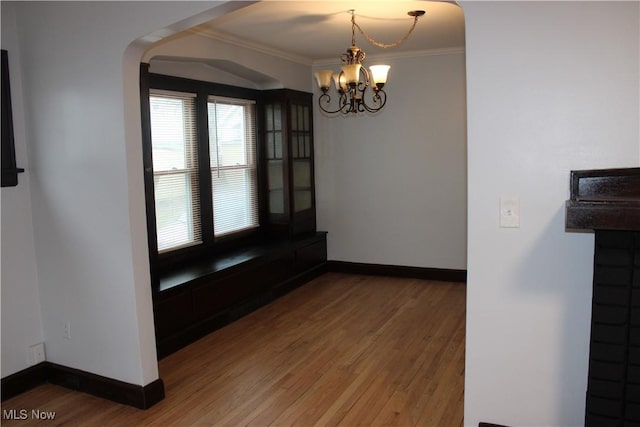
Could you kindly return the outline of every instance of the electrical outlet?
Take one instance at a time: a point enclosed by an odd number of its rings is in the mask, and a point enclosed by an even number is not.
[[[67,339],[71,339],[70,325],[70,321],[67,321],[64,326],[64,338]]]
[[[39,363],[44,362],[46,358],[45,355],[45,348],[44,343],[39,343],[29,347],[28,356],[30,365],[35,365]]]

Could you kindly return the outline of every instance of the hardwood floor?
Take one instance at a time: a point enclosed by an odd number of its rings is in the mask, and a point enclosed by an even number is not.
[[[301,425],[328,425],[461,426],[463,419],[465,316],[465,285],[454,283],[327,273],[291,293],[160,361],[160,375],[165,384],[166,399],[145,411],[51,385],[43,385],[3,403],[2,409],[56,411],[55,421],[47,425],[215,425],[234,426]],[[3,420],[3,426],[24,425],[36,422]]]

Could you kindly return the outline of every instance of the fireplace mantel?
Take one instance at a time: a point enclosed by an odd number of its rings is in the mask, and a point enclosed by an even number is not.
[[[640,231],[640,168],[633,168],[572,171],[570,181],[570,199],[566,203],[566,229],[619,230]]]

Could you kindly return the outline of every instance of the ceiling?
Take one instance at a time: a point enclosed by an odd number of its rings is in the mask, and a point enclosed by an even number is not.
[[[371,45],[356,28],[356,44],[370,56],[440,49],[458,49],[464,47],[464,19],[462,9],[453,2],[441,1],[382,1],[378,0],[358,1],[275,1],[265,0],[248,5],[224,16],[193,28],[192,32],[265,51],[270,51],[297,61],[311,64],[334,61],[351,45],[351,9],[355,10],[356,22],[367,34],[378,42],[391,43],[401,39],[413,24],[413,18],[406,13],[413,10],[423,10],[427,13],[420,18],[414,31],[404,43],[397,47],[385,49]]]

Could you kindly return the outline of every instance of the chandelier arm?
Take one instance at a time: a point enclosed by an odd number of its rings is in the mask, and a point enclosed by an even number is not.
[[[367,67],[362,66],[360,69],[360,74],[363,76],[364,80],[364,86],[365,88],[370,86],[371,80],[370,74],[369,73],[366,68]]]
[[[335,110],[332,110],[325,108],[324,104],[329,105],[331,101],[331,96],[327,92],[323,92],[318,99],[319,108],[323,111],[328,114],[334,114],[339,113],[346,114],[357,111],[353,107],[351,100],[353,100],[348,97],[346,92],[341,92],[337,107]]]
[[[386,102],[386,93],[381,88],[373,94],[371,99],[374,104],[380,104],[377,106],[371,106],[366,103],[364,97],[362,103],[364,108],[367,112],[374,113],[379,111],[385,106]]]
[[[340,109],[338,110],[343,114],[347,114],[351,112],[352,112],[352,98],[348,97],[346,92],[341,95],[339,102]]]
[[[355,33],[354,28],[357,27],[361,34],[372,44],[379,47],[384,48],[396,47],[403,43],[410,35],[416,27],[419,16],[418,15],[414,16],[414,20],[412,25],[408,31],[403,37],[396,41],[388,44],[378,42],[371,37],[363,31],[361,27],[355,22],[355,16],[352,10],[352,44],[355,44]]]
[[[386,92],[382,89],[375,90],[370,99],[372,104],[368,104],[366,100],[367,86],[362,89],[348,89],[344,92],[341,92],[337,107],[335,110],[326,109],[324,105],[329,105],[332,97],[326,92],[320,95],[318,99],[318,104],[321,110],[329,114],[333,114],[340,113],[345,114],[363,112],[375,113],[381,110],[386,105]]]
[[[329,114],[332,114],[337,113],[342,111],[342,107],[339,103],[339,108],[335,110],[330,110],[326,109],[323,105],[323,100],[325,104],[329,105],[331,100],[331,96],[328,93],[324,92],[318,99],[318,104],[321,110]],[[341,98],[342,100],[342,95]]]

